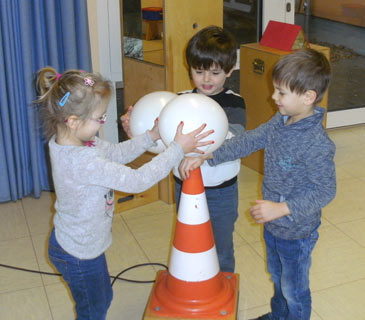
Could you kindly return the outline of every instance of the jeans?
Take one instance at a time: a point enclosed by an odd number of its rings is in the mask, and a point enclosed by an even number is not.
[[[236,182],[228,187],[213,189],[205,188],[205,192],[214,236],[220,268],[221,271],[226,272],[234,272],[235,267],[235,263],[233,239],[234,224],[238,217],[238,183]],[[175,182],[175,197],[177,209],[179,203],[181,191],[181,185]]]
[[[311,264],[311,254],[318,239],[318,230],[313,231],[307,238],[292,240],[286,240],[274,236],[265,229],[264,232],[264,237],[266,245],[268,270],[271,275],[271,278],[274,284],[274,295],[271,300],[271,312],[268,316],[268,319],[277,320],[309,320],[311,315],[311,294],[309,286],[309,272]]]
[[[76,305],[77,320],[102,320],[106,319],[107,311],[111,303],[113,295],[109,274],[105,257],[105,253],[94,259],[81,260],[67,253],[58,243],[56,239],[54,230],[53,228],[49,241],[48,255],[53,264],[62,275],[69,287]]]

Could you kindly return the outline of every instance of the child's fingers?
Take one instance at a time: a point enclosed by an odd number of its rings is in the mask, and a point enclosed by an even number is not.
[[[180,167],[179,170],[182,180],[184,180],[188,178],[189,176],[189,169],[188,171],[185,165],[184,165]]]
[[[195,136],[197,136],[201,133],[199,132],[202,132],[206,126],[205,122],[204,124],[203,124],[194,130],[189,133],[193,135]]]
[[[213,132],[214,134],[214,129],[210,129],[212,130],[209,130],[203,133],[196,135],[196,138],[199,140],[203,139],[208,136],[212,134]]]
[[[184,180],[188,179],[190,175],[190,171],[189,170],[185,170],[183,171],[181,176],[182,180]]]
[[[195,153],[202,154],[202,155],[206,153],[205,152],[200,150],[196,148],[191,151],[191,152]]]
[[[132,105],[128,107],[127,110],[127,114],[129,114],[130,115],[133,109],[133,106]]]
[[[120,119],[122,122],[125,121],[129,122],[130,116],[132,112],[133,108],[133,106],[129,106],[127,109],[127,112],[123,114],[120,118]]]
[[[184,123],[185,122],[181,121],[178,126],[177,129],[177,134],[180,134],[181,136],[183,128],[184,124]]]
[[[188,134],[195,137],[197,140],[198,141],[208,136],[213,133],[214,133],[214,131],[213,129],[206,132],[200,134],[200,132],[202,132],[206,126],[206,124],[203,124],[197,128],[189,133]],[[177,127],[177,132],[182,135],[182,131],[184,126],[184,122],[182,120]],[[210,142],[206,143],[209,144],[209,143]]]
[[[184,180],[188,178],[189,176],[189,162],[186,158],[180,163],[179,167],[179,171],[182,179]]]
[[[213,144],[216,142],[214,140],[210,140],[208,141],[202,141],[197,143],[197,147],[200,147]]]

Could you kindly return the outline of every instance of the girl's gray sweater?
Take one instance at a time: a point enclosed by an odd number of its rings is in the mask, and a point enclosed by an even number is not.
[[[57,240],[63,249],[72,255],[80,259],[91,259],[100,255],[111,245],[112,239],[111,234],[112,220],[114,208],[114,190],[130,193],[139,193],[149,188],[168,175],[172,168],[180,163],[184,156],[183,150],[179,144],[172,142],[166,150],[138,169],[133,169],[125,165],[139,156],[154,144],[148,133],[147,133],[118,144],[114,144],[95,138],[95,146],[91,147],[83,146],[65,146],[57,144],[54,137],[50,138],[49,145],[53,178],[57,199],[55,205],[56,213],[54,217],[55,232]]]
[[[291,125],[284,125],[287,118],[278,113],[270,120],[257,128],[225,141],[221,147],[213,153],[213,159],[207,161],[210,165],[214,165],[246,156],[260,149],[265,149],[265,165],[262,189],[263,199],[278,202],[286,202],[290,210],[290,214],[270,222],[265,223],[265,228],[275,236],[285,239],[297,239],[306,237],[320,225],[321,209],[325,206],[334,198],[336,191],[336,182],[334,158],[335,146],[326,133],[323,127],[322,122],[325,109],[316,106],[314,115],[303,119]]]

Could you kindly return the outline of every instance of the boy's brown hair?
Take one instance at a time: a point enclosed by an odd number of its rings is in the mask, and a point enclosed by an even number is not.
[[[210,26],[201,30],[190,39],[187,45],[186,51],[185,51],[187,63],[189,68],[189,74],[191,68],[198,69],[208,70],[215,65],[219,66],[223,69],[225,73],[229,73],[236,63],[237,59],[236,42],[232,34],[218,26]]]
[[[314,102],[314,105],[321,101],[329,85],[331,76],[331,68],[328,59],[320,52],[310,48],[304,48],[306,49],[301,49],[283,57],[275,66],[272,73],[272,77],[274,82],[279,85],[288,87],[290,91],[300,95],[304,94],[307,90],[312,90],[316,92],[317,96]]]

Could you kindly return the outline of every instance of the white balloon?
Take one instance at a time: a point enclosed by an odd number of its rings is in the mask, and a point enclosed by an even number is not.
[[[222,107],[217,102],[205,95],[194,93],[187,94],[183,94],[170,101],[161,112],[159,118],[159,131],[163,141],[167,146],[174,139],[178,124],[182,121],[184,122],[183,133],[185,134],[197,128],[205,122],[207,125],[203,132],[214,129],[214,133],[208,136],[201,141],[213,140],[216,143],[197,148],[207,153],[210,153],[216,150],[224,141],[228,132],[228,119]],[[190,153],[189,156],[197,156],[200,154],[194,153]]]
[[[154,125],[154,122],[157,117],[159,117],[161,111],[169,101],[177,96],[176,94],[171,92],[165,91],[157,91],[148,94],[139,99],[134,106],[129,120],[131,133],[134,136],[142,134],[147,130],[151,130]],[[157,145],[148,149],[148,151],[155,153],[159,153],[165,150],[166,147],[162,140],[158,140]]]

